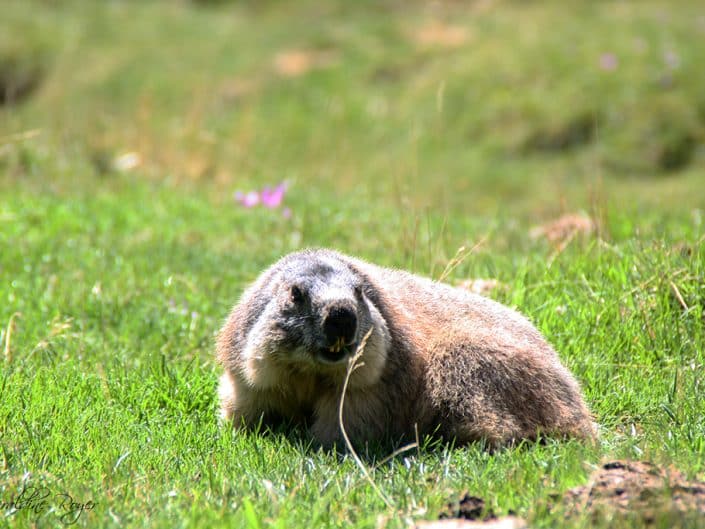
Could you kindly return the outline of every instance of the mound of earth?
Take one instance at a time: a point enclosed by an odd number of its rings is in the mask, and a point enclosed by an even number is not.
[[[592,476],[587,485],[569,490],[563,498],[563,505],[569,515],[576,515],[587,512],[595,519],[599,518],[621,516],[631,518],[649,524],[671,519],[705,517],[705,483],[687,480],[681,472],[674,468],[663,468],[649,462],[629,461],[613,461],[604,464]]]
[[[567,517],[587,516],[595,521],[619,518],[636,522],[640,526],[669,526],[685,520],[705,520],[705,482],[688,480],[683,473],[672,467],[661,467],[649,462],[637,461],[611,461],[604,464],[592,474],[587,485],[571,489],[562,496],[554,497],[558,505],[563,508]],[[485,506],[485,501],[481,498],[465,494],[459,501],[448,504],[440,516],[440,520],[418,522],[415,529],[527,529],[526,521],[514,516],[498,517]]]
[[[440,520],[418,522],[415,529],[527,529],[525,520],[512,516],[497,517],[491,509],[486,509],[484,499],[466,494],[456,502],[449,503],[439,516]]]
[[[443,519],[448,518],[458,518],[468,520],[478,520],[487,521],[496,519],[494,512],[490,509],[486,509],[485,502],[482,498],[466,494],[456,503],[451,503],[447,505],[444,511],[440,514],[439,518]]]

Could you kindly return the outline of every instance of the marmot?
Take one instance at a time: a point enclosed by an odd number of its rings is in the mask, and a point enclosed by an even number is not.
[[[325,447],[343,442],[338,417],[342,389],[350,358],[369,331],[358,368],[352,371],[344,400],[343,424],[352,443],[398,441],[430,435],[462,443],[482,440],[494,446],[544,435],[593,438],[596,430],[575,378],[562,366],[554,350],[530,322],[515,311],[489,299],[403,271],[384,268],[329,250],[305,250],[285,256],[269,268],[247,289],[227,319],[217,338],[217,357],[225,369],[219,389],[223,417],[242,427],[284,420],[309,425],[313,439]]]

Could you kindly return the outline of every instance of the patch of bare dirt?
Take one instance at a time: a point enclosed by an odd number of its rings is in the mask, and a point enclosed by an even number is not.
[[[486,509],[485,502],[482,498],[466,494],[456,503],[451,503],[447,505],[445,510],[441,513],[440,518],[460,518],[470,520],[485,520],[496,519],[494,512],[490,509]]]
[[[564,246],[577,235],[588,235],[595,231],[596,226],[593,220],[589,217],[585,215],[576,213],[570,213],[562,216],[557,219],[531,229],[529,234],[532,239],[538,239],[544,237],[551,243],[557,246]]]
[[[487,509],[483,499],[466,493],[459,501],[448,504],[437,520],[417,522],[416,529],[523,529],[527,528],[526,522],[522,519],[513,516],[497,517],[491,509]]]
[[[466,43],[470,35],[466,28],[437,21],[432,21],[415,30],[412,35],[412,39],[418,44],[424,47],[457,48]]]
[[[332,65],[335,61],[336,57],[334,53],[330,51],[317,51],[292,49],[290,50],[283,50],[276,54],[274,58],[274,68],[277,74],[283,77],[293,78],[302,76],[313,70],[327,67]]]
[[[705,482],[687,479],[683,473],[672,467],[661,467],[651,462],[635,461],[611,461],[605,463],[591,475],[589,482],[584,486],[573,488],[561,496],[554,496],[555,503],[548,508],[557,506],[563,509],[567,518],[586,515],[594,521],[621,519],[636,522],[638,527],[661,526],[664,522],[680,526],[679,522],[688,520],[705,521]],[[527,521],[513,516],[497,517],[481,498],[465,494],[459,501],[448,504],[437,520],[417,522],[415,529],[528,529]]]
[[[701,516],[705,517],[705,483],[687,480],[681,472],[674,468],[663,468],[649,462],[629,461],[614,461],[603,464],[592,476],[587,485],[569,490],[563,497],[563,504],[569,516],[587,512],[595,518],[621,516],[635,517],[647,524],[654,523],[661,519]]]

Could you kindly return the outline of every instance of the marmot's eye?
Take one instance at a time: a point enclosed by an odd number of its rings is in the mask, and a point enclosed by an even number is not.
[[[354,287],[354,291],[355,295],[359,298],[361,298],[363,293],[362,288],[360,285]]]
[[[295,285],[290,288],[290,297],[293,302],[298,304],[303,302],[305,298],[304,292],[299,286]]]

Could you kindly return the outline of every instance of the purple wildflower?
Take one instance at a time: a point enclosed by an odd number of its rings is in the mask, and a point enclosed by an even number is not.
[[[261,200],[263,205],[268,208],[273,209],[279,207],[282,203],[284,195],[286,191],[286,183],[282,182],[272,189],[268,187],[263,188],[261,195]]]
[[[600,56],[599,63],[600,68],[605,71],[613,71],[617,69],[619,62],[617,56],[613,53],[607,52],[609,53],[604,53]]]
[[[273,187],[265,187],[260,191],[250,191],[246,193],[238,191],[234,194],[235,200],[244,207],[251,208],[261,204],[263,206],[269,209],[275,209],[281,206],[288,186],[285,181]],[[284,208],[281,214],[286,218],[291,217],[291,210],[288,208]]]
[[[243,207],[250,208],[255,206],[260,203],[260,194],[256,191],[251,191],[247,193],[243,193],[239,191],[235,193],[235,198]]]

